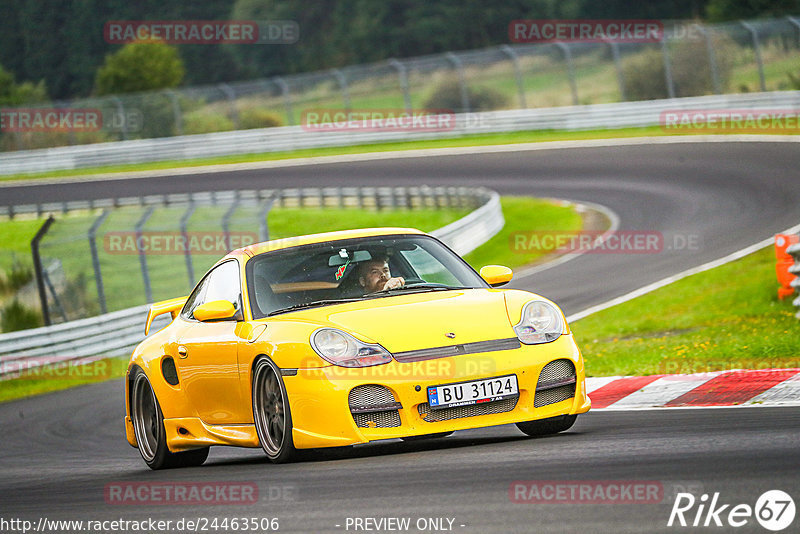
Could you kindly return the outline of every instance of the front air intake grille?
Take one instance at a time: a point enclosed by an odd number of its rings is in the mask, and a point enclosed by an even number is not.
[[[388,428],[401,426],[401,419],[397,410],[390,411],[365,413],[356,413],[352,414],[357,426],[361,428]]]
[[[403,406],[397,402],[392,392],[386,387],[374,384],[356,386],[349,392],[348,400],[351,413],[358,427],[365,428],[385,428],[402,426],[398,410]]]
[[[350,408],[359,407],[366,407],[370,406],[391,404],[397,402],[392,392],[386,387],[374,384],[368,384],[355,387],[350,391],[348,399]]]
[[[570,360],[560,359],[548,363],[541,371],[537,384],[534,401],[534,407],[538,408],[566,400],[574,397],[575,393],[576,375],[574,364]]]
[[[446,408],[431,410],[428,403],[423,403],[418,406],[418,411],[421,417],[427,422],[437,422],[483,415],[503,413],[513,410],[517,404],[518,396],[498,401],[457,407]]]

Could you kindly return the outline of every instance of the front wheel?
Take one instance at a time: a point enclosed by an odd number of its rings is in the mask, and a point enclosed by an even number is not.
[[[255,365],[253,370],[252,391],[253,417],[256,429],[262,448],[269,459],[274,463],[290,462],[296,453],[292,438],[292,419],[286,391],[279,368],[269,358],[262,358]]]
[[[144,372],[139,369],[135,372],[131,395],[131,416],[138,448],[143,459],[150,468],[154,470],[176,467],[185,467],[198,466],[204,463],[209,453],[209,447],[174,453],[169,451],[166,442],[166,434],[163,422],[163,414],[152,388]]]
[[[578,417],[576,415],[565,415],[527,422],[516,423],[516,426],[524,433],[530,436],[535,437],[554,434],[565,431],[572,427]]]

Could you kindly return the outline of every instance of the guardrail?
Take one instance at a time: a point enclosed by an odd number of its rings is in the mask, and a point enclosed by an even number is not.
[[[666,111],[743,109],[797,110],[800,106],[800,90],[726,95],[718,95],[620,103],[454,114],[454,127],[435,132],[409,129],[311,131],[300,126],[266,128],[152,139],[146,139],[13,152],[0,154],[0,175],[70,170],[108,165],[133,164],[169,160],[187,160],[240,154],[263,153],[386,142],[450,138],[466,135],[533,130],[575,130],[657,126],[662,123],[661,114]]]
[[[86,363],[108,357],[129,354],[144,337],[143,326],[149,305],[143,305],[98,316],[59,324],[0,335],[0,379],[16,376],[20,371],[48,364],[68,361]],[[280,202],[296,202],[298,206],[326,205],[327,199],[342,199],[342,205],[353,204],[341,196],[342,192],[353,193],[364,202],[374,202],[378,205],[402,205],[422,190],[441,207],[452,204],[454,199],[474,201],[479,207],[464,217],[432,233],[461,255],[472,251],[497,233],[505,225],[498,193],[482,188],[449,188],[416,187],[412,188],[340,188],[338,197],[330,195],[335,189],[274,190],[270,195]],[[151,331],[156,331],[168,323],[163,317],[157,319]],[[156,197],[150,197],[149,202],[156,202]]]
[[[474,188],[460,187],[434,187],[423,185],[406,187],[342,187],[212,191],[172,194],[162,194],[89,200],[40,203],[9,206],[0,206],[0,218],[12,219],[17,216],[34,216],[41,219],[49,214],[64,214],[77,211],[92,211],[110,208],[131,207],[157,207],[231,205],[247,206],[262,205],[267,202],[276,207],[349,207],[361,209],[413,208],[428,207],[436,208],[443,207],[474,208],[477,202],[483,203],[484,199],[476,197]]]
[[[790,285],[795,289],[797,296],[793,301],[793,306],[800,308],[800,242],[789,246],[786,251],[794,260],[794,264],[788,268],[788,272],[798,277],[793,280]],[[800,310],[795,316],[800,320]]]

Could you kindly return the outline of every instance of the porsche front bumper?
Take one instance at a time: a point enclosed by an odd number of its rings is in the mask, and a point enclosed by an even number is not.
[[[529,421],[562,415],[585,413],[592,406],[585,390],[585,373],[582,357],[571,335],[563,335],[551,343],[536,345],[522,345],[518,348],[401,363],[396,361],[384,365],[362,368],[345,368],[333,366],[311,369],[286,370],[283,377],[290,403],[295,448],[311,448],[348,445],[384,439],[412,436]],[[500,376],[516,374],[519,391],[518,397],[453,412],[434,412],[428,406],[427,387]],[[572,361],[575,372],[574,393],[572,397],[543,405],[535,401],[541,370],[549,363],[559,359]],[[355,387],[374,384],[388,390],[397,406],[389,422],[376,418],[355,417],[351,411],[350,393]],[[383,411],[392,407],[385,403]]]

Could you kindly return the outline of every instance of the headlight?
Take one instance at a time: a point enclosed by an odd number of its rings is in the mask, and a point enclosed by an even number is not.
[[[328,328],[323,328],[314,332],[311,337],[311,346],[323,359],[335,365],[346,367],[364,367],[384,364],[393,360],[391,354],[378,344],[367,344],[340,330]]]
[[[520,341],[525,344],[536,344],[552,342],[560,337],[564,327],[561,313],[552,305],[543,301],[530,301],[523,308],[520,322],[513,327]]]

